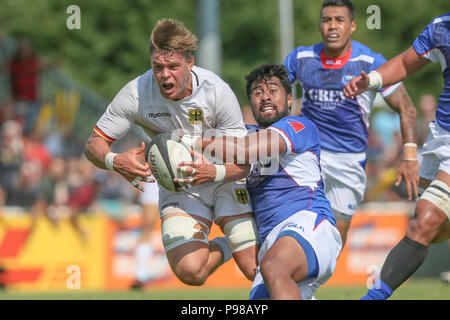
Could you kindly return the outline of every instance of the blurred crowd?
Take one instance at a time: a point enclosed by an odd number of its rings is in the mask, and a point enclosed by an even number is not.
[[[133,188],[117,174],[95,168],[83,155],[83,143],[76,134],[65,134],[63,128],[45,128],[37,125],[42,103],[39,96],[39,76],[44,69],[55,67],[41,61],[33,51],[30,43],[26,38],[19,41],[16,54],[0,66],[0,71],[9,75],[10,98],[0,101],[0,208],[4,206],[19,206],[29,211],[32,217],[32,229],[39,215],[45,215],[56,225],[61,214],[68,214],[75,229],[84,237],[84,232],[79,226],[77,217],[80,212],[85,212],[98,200],[128,202],[133,203],[137,201],[137,195]]]

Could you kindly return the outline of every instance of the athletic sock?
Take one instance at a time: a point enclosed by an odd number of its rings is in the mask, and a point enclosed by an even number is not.
[[[377,280],[372,288],[368,290],[367,294],[360,299],[362,300],[385,300],[391,296],[393,292],[389,286],[381,280]]]
[[[418,269],[425,259],[428,249],[428,247],[405,236],[390,252],[384,263],[379,277],[394,291],[403,283]]]
[[[426,256],[428,249],[429,248],[405,236],[391,251],[387,257],[383,265],[380,276],[380,280],[377,280],[375,284],[361,300],[381,300],[386,299],[404,282],[414,273],[423,262]]]
[[[232,257],[231,249],[230,249],[226,235],[222,237],[217,237],[212,240],[211,241],[218,245],[221,249],[224,259],[224,260],[222,264],[230,260]]]

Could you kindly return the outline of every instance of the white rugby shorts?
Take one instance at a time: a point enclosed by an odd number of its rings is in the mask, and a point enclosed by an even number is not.
[[[327,219],[319,217],[316,213],[306,210],[302,210],[280,223],[270,232],[262,245],[258,254],[258,260],[261,261],[266,253],[273,245],[280,236],[288,235],[293,237],[299,242],[303,249],[307,258],[308,266],[316,265],[318,269],[314,275],[309,276],[310,270],[306,279],[298,284],[302,299],[307,300],[312,298],[315,291],[331,277],[336,267],[336,261],[342,249],[342,241],[338,230]],[[264,299],[270,297],[269,293],[265,284],[259,267],[258,266],[250,294],[250,299]]]
[[[217,221],[220,217],[237,215],[253,211],[249,194],[246,188],[246,183],[244,179],[238,181],[225,183],[221,182],[213,182],[206,184],[192,187],[186,191],[174,192],[169,191],[163,187],[159,187],[159,205],[161,217],[171,213],[182,212],[199,216],[207,219],[210,221]]]
[[[429,134],[427,139],[422,148],[422,160],[419,172],[419,176],[428,180],[434,180],[439,170],[450,174],[450,132],[441,127],[437,122],[431,121],[429,124]]]
[[[326,196],[330,202],[332,209],[350,217],[353,216],[358,206],[363,199],[367,180],[363,164],[366,160],[366,153],[334,153],[322,149],[321,154],[320,162],[324,184],[324,190]]]

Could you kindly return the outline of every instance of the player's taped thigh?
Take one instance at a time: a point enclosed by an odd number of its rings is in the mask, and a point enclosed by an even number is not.
[[[166,251],[166,252],[183,244],[195,241],[199,241],[208,244],[209,228],[203,223],[190,216],[178,215],[174,215],[163,220],[161,228],[162,236],[162,242]]]
[[[432,181],[428,187],[423,193],[420,199],[426,200],[432,203],[446,214],[450,221],[450,187],[445,183],[437,179]]]
[[[223,226],[223,230],[228,239],[230,247],[232,253],[242,250],[257,244],[258,243],[257,234],[257,228],[256,223],[254,218],[250,217],[240,218],[232,220],[228,222]]]

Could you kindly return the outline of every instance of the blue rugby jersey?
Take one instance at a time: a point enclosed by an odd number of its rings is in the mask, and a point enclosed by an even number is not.
[[[441,65],[444,79],[444,89],[439,98],[436,113],[436,120],[439,125],[449,131],[450,131],[450,71],[449,67],[450,63],[450,13],[448,13],[434,18],[432,22],[424,28],[423,32],[417,37],[413,43],[413,47],[417,53],[423,57],[435,62],[439,61]]]
[[[299,81],[303,89],[302,106],[302,114],[311,120],[319,130],[319,136],[322,148],[329,151],[341,153],[357,153],[364,152],[367,148],[367,142],[369,118],[376,92],[367,91],[353,99],[349,99],[344,96],[343,90],[352,77],[359,76],[362,71],[369,72],[376,69],[386,61],[384,57],[358,42],[353,40],[351,49],[345,56],[337,58],[326,57],[323,50],[323,43],[310,46],[301,46],[296,48],[286,57],[284,64],[287,69],[291,83]],[[385,98],[396,89],[398,84],[383,89],[379,91]]]
[[[271,160],[264,163],[260,161],[254,165],[250,174],[247,178],[247,189],[250,194],[258,228],[259,238],[262,244],[269,232],[278,224],[290,216],[302,210],[308,210],[317,213],[316,226],[325,218],[336,226],[334,215],[331,210],[330,204],[324,193],[320,165],[320,147],[317,129],[315,125],[305,117],[294,117],[290,116],[282,119],[266,129],[276,131],[282,137],[286,144],[287,148],[286,154],[280,156],[279,160]],[[258,131],[258,126],[247,126],[249,133]],[[269,167],[275,164],[275,174]]]

